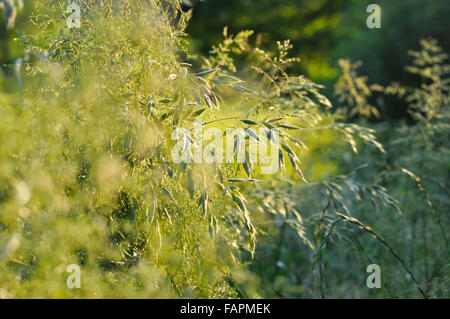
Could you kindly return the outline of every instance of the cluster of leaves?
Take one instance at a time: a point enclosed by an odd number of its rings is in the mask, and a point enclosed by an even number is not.
[[[2,107],[1,144],[1,205],[4,212],[1,217],[1,283],[3,289],[16,296],[88,296],[157,297],[170,296],[227,297],[236,296],[231,279],[226,279],[234,260],[222,262],[218,252],[228,252],[237,235],[224,225],[226,202],[214,192],[208,197],[209,205],[208,214],[202,214],[197,207],[198,193],[215,186],[209,182],[216,174],[210,167],[200,166],[193,175],[198,180],[194,194],[190,197],[182,168],[171,163],[171,131],[178,115],[180,121],[198,108],[196,104],[190,104],[199,86],[191,81],[177,55],[182,28],[170,25],[181,13],[177,1],[165,7],[158,1],[131,1],[82,3],[82,28],[68,30],[65,26],[64,1],[45,1],[36,3],[35,32],[21,41],[39,58],[25,66],[23,76],[25,84],[23,94]],[[82,266],[82,290],[69,291],[65,284],[65,267],[73,263]],[[217,223],[211,236],[209,227],[212,220]]]
[[[448,291],[442,288],[448,280],[448,240],[445,227],[448,223],[449,214],[448,179],[448,125],[449,97],[447,56],[437,45],[436,41],[421,41],[421,51],[409,53],[414,57],[413,65],[406,70],[421,76],[421,86],[416,88],[394,83],[386,87],[367,84],[367,78],[359,77],[349,62],[344,63],[343,77],[335,88],[353,108],[348,107],[345,111],[362,118],[374,115],[365,109],[368,97],[373,94],[396,95],[406,100],[414,123],[409,125],[401,123],[389,128],[389,123],[382,123],[382,137],[386,151],[376,154],[365,149],[356,159],[341,153],[341,165],[352,170],[355,164],[363,166],[347,175],[326,178],[322,181],[299,186],[293,183],[291,189],[287,190],[275,187],[269,198],[265,197],[267,190],[261,190],[260,200],[265,207],[267,202],[279,203],[271,211],[283,217],[274,218],[277,226],[296,223],[294,232],[281,228],[278,240],[275,245],[267,243],[260,253],[277,265],[274,271],[265,272],[272,280],[290,288],[272,288],[271,293],[283,296],[320,296],[324,297],[351,296],[366,296],[367,291],[352,288],[352,282],[358,281],[364,286],[364,278],[350,273],[362,274],[368,264],[380,264],[383,270],[383,288],[378,292],[372,292],[371,296],[405,297],[448,297]],[[303,239],[310,251],[291,242],[296,232]],[[290,196],[282,203],[279,199],[302,191],[304,196]],[[302,267],[298,270],[299,260],[313,268]],[[386,214],[390,206],[395,214]],[[363,90],[358,89],[357,82],[361,82]],[[351,101],[364,100],[360,105]],[[300,211],[302,219],[295,218]],[[347,287],[353,291],[342,291]],[[276,249],[281,246],[282,252]]]
[[[450,258],[450,249],[448,237],[445,226],[449,224],[449,212],[448,179],[449,169],[448,165],[450,124],[450,105],[449,101],[450,91],[450,68],[447,63],[448,57],[438,45],[436,40],[421,40],[421,51],[410,51],[409,53],[413,58],[413,65],[406,67],[406,71],[418,77],[420,81],[420,87],[414,88],[394,83],[381,89],[386,94],[393,94],[405,100],[408,105],[408,111],[414,121],[414,125],[404,127],[394,130],[392,142],[388,146],[388,152],[392,153],[388,166],[388,182],[392,183],[392,194],[402,194],[404,204],[410,212],[408,218],[415,220],[421,220],[423,229],[420,235],[423,243],[417,245],[424,253],[422,262],[423,266],[417,270],[421,275],[428,294],[435,297],[448,297],[448,293],[441,289],[440,294],[433,293],[433,285],[446,280],[445,272],[448,267],[448,258]],[[395,169],[400,170],[402,174],[410,178],[411,185],[395,182]],[[418,203],[416,197],[419,193],[421,199]],[[405,192],[406,188],[414,191]]]
[[[401,215],[398,201],[388,194],[386,188],[375,183],[367,184],[358,181],[356,174],[358,169],[349,174],[332,177],[321,181],[299,185],[298,177],[306,182],[297,154],[302,150],[306,151],[305,158],[310,157],[305,141],[311,133],[319,133],[327,130],[342,133],[352,147],[353,151],[357,153],[357,142],[354,137],[357,136],[383,153],[385,148],[374,138],[375,130],[362,127],[356,124],[338,123],[333,120],[341,118],[340,114],[332,115],[330,111],[332,105],[326,97],[319,93],[320,86],[303,77],[290,77],[286,71],[288,65],[299,60],[286,58],[287,52],[291,46],[288,40],[282,44],[278,42],[278,54],[274,55],[257,48],[250,51],[257,64],[251,65],[251,69],[263,77],[259,81],[260,88],[254,88],[253,96],[261,90],[261,97],[250,104],[258,105],[248,111],[244,123],[255,127],[262,126],[279,130],[281,147],[279,159],[281,168],[285,164],[284,158],[289,157],[292,168],[284,178],[273,177],[269,180],[257,175],[259,182],[252,181],[252,187],[246,188],[246,197],[249,202],[250,211],[258,211],[270,216],[268,220],[257,220],[260,229],[270,237],[278,231],[264,225],[273,224],[281,233],[281,240],[275,242],[274,251],[275,259],[273,263],[278,270],[278,263],[283,264],[279,250],[283,250],[285,231],[285,225],[289,226],[302,240],[309,251],[313,268],[327,244],[342,237],[342,232],[349,228],[345,225],[332,237],[334,227],[341,221],[360,227],[363,231],[371,234],[401,263],[403,271],[410,274],[419,290],[422,290],[418,281],[395,249],[369,226],[352,216],[351,210],[371,202],[376,210],[380,210],[379,203],[392,207]],[[311,205],[311,200],[315,203],[314,208],[323,211],[318,214],[312,209],[304,210],[304,201]],[[312,193],[300,196],[301,200],[295,200],[300,189],[313,189]],[[223,52],[229,52],[225,44],[230,43],[225,32],[226,39],[221,47]],[[351,84],[361,80],[352,78],[356,74],[351,74],[348,82],[341,85]],[[243,170],[250,178],[254,175],[243,164]],[[273,245],[262,244],[261,252]],[[365,101],[358,102],[362,109],[367,107]],[[263,256],[261,262],[266,263],[267,256]],[[289,296],[284,288],[282,296]],[[324,202],[325,208],[317,208]],[[264,274],[267,270],[257,270]],[[320,262],[319,270],[324,266]],[[355,238],[346,240],[354,242]],[[208,60],[216,60],[214,56]],[[354,93],[347,88],[349,94]],[[352,114],[358,114],[358,109]],[[279,275],[276,270],[274,276]],[[334,151],[328,150],[328,154]]]
[[[347,59],[342,59],[338,61],[342,71],[341,77],[338,80],[335,86],[335,92],[338,97],[338,103],[345,103],[343,107],[339,108],[339,111],[343,113],[346,117],[351,118],[357,115],[369,118],[373,116],[379,119],[380,115],[378,109],[368,103],[368,99],[371,95],[371,89],[366,85],[367,77],[361,77],[357,76],[357,68],[361,66],[363,62],[360,62],[353,64]]]
[[[299,59],[287,57],[292,45],[287,41],[277,43],[277,52],[273,53],[249,45],[250,30],[231,36],[225,28],[223,42],[212,48],[211,55],[192,62],[185,41],[185,30],[192,13],[182,11],[178,0],[79,1],[82,8],[82,28],[66,29],[65,1],[48,0],[35,3],[34,32],[20,40],[32,53],[32,59],[22,67],[23,90],[15,95],[2,97],[0,137],[0,296],[33,297],[254,297],[279,295],[273,291],[260,289],[257,281],[270,282],[287,269],[282,259],[287,225],[310,259],[313,275],[318,271],[320,294],[325,295],[324,271],[327,247],[341,241],[361,243],[350,226],[356,226],[375,237],[396,259],[422,293],[426,295],[414,273],[394,247],[377,229],[362,221],[353,211],[382,203],[399,211],[400,204],[377,182],[364,183],[357,178],[358,168],[347,174],[321,175],[313,169],[324,160],[315,158],[318,148],[328,157],[345,155],[344,139],[355,153],[360,140],[382,152],[385,148],[375,139],[374,130],[338,121],[342,116],[334,114],[332,104],[321,92],[323,87],[302,76],[290,76],[289,67]],[[176,127],[196,129],[214,124],[221,128],[244,129],[245,136],[234,135],[233,158],[243,155],[243,163],[174,163],[171,152],[176,148],[190,151],[192,142],[187,134],[174,141],[171,134]],[[261,174],[261,162],[249,160],[250,143],[279,145],[277,159],[282,171],[272,175]],[[433,84],[411,98],[419,109],[423,96],[448,103],[446,83],[432,67]],[[65,283],[65,269],[68,264],[79,264],[82,271],[82,290],[69,290]],[[356,79],[349,65],[349,78],[341,86],[343,94],[365,94],[365,80]],[[273,249],[261,237],[278,235],[274,265],[266,266],[265,251]],[[239,68],[242,76],[236,77],[234,55],[248,55],[252,62]],[[428,105],[435,115],[422,118],[441,121],[440,104],[430,100]],[[261,259],[268,269],[275,265],[274,277],[267,278],[266,271],[255,270]],[[343,99],[365,110],[366,98]],[[256,135],[256,129],[264,130],[264,136]],[[345,89],[344,85],[356,85],[356,89]],[[203,63],[202,70],[193,66]]]

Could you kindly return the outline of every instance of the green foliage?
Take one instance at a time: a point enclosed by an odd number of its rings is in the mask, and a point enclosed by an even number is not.
[[[201,214],[196,206],[197,198],[190,198],[183,182],[184,175],[180,167],[174,167],[170,161],[171,132],[174,106],[181,105],[184,112],[190,112],[194,106],[185,106],[184,101],[194,100],[193,93],[198,87],[185,76],[175,53],[179,44],[175,29],[169,24],[169,14],[179,12],[176,7],[163,9],[156,1],[144,5],[134,0],[115,4],[103,2],[83,8],[83,28],[68,30],[59,18],[61,11],[58,1],[37,2],[36,32],[21,41],[45,59],[28,65],[24,78],[27,84],[22,99],[14,99],[2,108],[1,142],[2,236],[1,279],[2,287],[17,297],[62,297],[67,296],[104,297],[155,297],[182,296],[188,292],[200,297],[231,297],[237,295],[225,278],[234,264],[232,260],[222,263],[218,262],[217,249],[228,249],[235,236],[226,226],[212,242],[208,229],[212,220],[221,225],[226,213],[223,209],[225,201],[214,192],[214,184],[203,185],[205,191],[211,191],[208,215]],[[65,286],[65,267],[72,263],[82,265],[83,289],[72,291]],[[198,169],[197,174],[215,174],[213,168]],[[172,121],[167,120],[169,111]]]
[[[434,41],[422,41],[422,51],[410,53],[415,59],[407,70],[424,75],[423,85],[417,88],[405,87],[397,83],[384,88],[379,85],[368,85],[368,79],[358,76],[350,62],[343,61],[344,74],[336,88],[350,105],[345,105],[347,112],[362,117],[372,115],[365,111],[367,100],[359,104],[353,102],[381,91],[387,95],[398,94],[410,105],[409,109],[416,121],[415,125],[397,124],[393,127],[379,127],[386,151],[376,154],[364,148],[359,156],[353,158],[339,147],[335,147],[331,154],[329,150],[321,151],[317,143],[324,143],[324,134],[314,136],[315,145],[310,145],[304,131],[303,140],[310,147],[304,159],[306,167],[326,156],[331,159],[334,153],[342,169],[352,170],[349,174],[322,177],[302,186],[294,182],[285,187],[273,182],[273,187],[255,190],[258,195],[259,210],[271,213],[273,217],[270,221],[264,220],[260,222],[264,235],[251,268],[275,285],[261,288],[265,294],[286,297],[387,297],[395,298],[416,297],[446,298],[448,290],[444,288],[448,278],[448,240],[445,228],[449,221],[448,176],[448,68],[445,63],[446,57]],[[364,290],[365,266],[375,263],[382,266],[382,288],[378,290]],[[363,90],[358,89],[357,81],[362,81]],[[295,241],[299,236],[304,246]],[[354,170],[355,165],[362,165]],[[323,127],[330,129],[333,125]]]
[[[448,222],[448,179],[448,84],[446,58],[434,42],[423,42],[424,50],[412,54],[416,59],[409,71],[424,77],[423,86],[413,89],[394,84],[387,87],[368,86],[366,78],[357,76],[354,65],[343,60],[344,74],[336,87],[342,103],[346,103],[346,119],[376,115],[376,109],[367,104],[370,88],[405,98],[417,123],[412,126],[401,125],[391,132],[383,132],[386,149],[377,141],[374,129],[342,121],[342,113],[336,112],[320,86],[304,76],[291,75],[290,70],[300,60],[290,57],[291,41],[277,42],[274,52],[251,45],[251,30],[231,35],[226,27],[222,33],[224,40],[212,48],[210,55],[195,60],[188,47],[185,30],[192,13],[181,11],[181,1],[139,0],[82,2],[82,28],[66,28],[65,1],[50,0],[34,2],[33,31],[19,40],[31,57],[16,73],[22,84],[19,91],[0,93],[0,297],[51,297],[192,298],[383,296],[442,296],[447,279],[448,245],[444,227]],[[191,151],[189,134],[173,139],[174,128],[187,128],[189,132],[213,126],[220,129],[244,129],[244,136],[233,135],[233,158],[244,157],[243,163],[174,163],[172,150]],[[366,264],[381,262],[388,269],[386,289],[367,293],[363,284],[349,292],[365,271]],[[269,175],[262,172],[263,162],[250,160],[250,143],[281,146],[276,155],[281,171]],[[67,265],[81,265],[82,289],[67,289]],[[210,156],[221,150],[209,149]],[[359,147],[360,141],[372,147]],[[264,137],[255,133],[261,129]]]
[[[396,94],[405,99],[409,106],[409,111],[417,123],[408,126],[403,123],[383,129],[382,137],[386,151],[381,158],[364,150],[358,159],[343,161],[344,166],[351,166],[359,162],[372,164],[357,174],[351,173],[352,178],[336,179],[310,186],[326,188],[329,198],[317,225],[320,243],[314,254],[313,262],[317,265],[319,281],[318,288],[322,296],[339,296],[335,290],[326,290],[337,285],[334,273],[356,266],[358,262],[339,261],[339,255],[351,254],[360,263],[381,263],[391,271],[385,274],[383,296],[398,297],[410,296],[445,297],[447,292],[440,287],[445,284],[449,253],[448,240],[445,227],[448,223],[448,209],[449,205],[447,188],[448,178],[448,120],[449,102],[447,55],[442,52],[435,41],[421,41],[422,51],[409,53],[414,57],[413,66],[407,67],[407,71],[422,75],[423,81],[419,88],[405,87],[396,82],[384,88],[379,85],[367,85],[364,77],[364,96],[372,95],[371,89],[381,91],[387,95]],[[355,83],[361,79],[355,72],[347,72],[351,62],[345,61],[343,78],[337,86],[338,93],[344,94],[346,101],[356,101],[360,96],[360,91],[355,88]],[[377,201],[393,207],[398,214],[382,214]],[[362,110],[354,102],[353,106],[354,114],[361,116],[371,116]],[[378,214],[368,214],[367,202],[372,202]],[[362,232],[347,228],[339,220],[360,228]],[[412,286],[407,286],[403,279],[405,273]],[[376,240],[365,237],[364,232],[373,235]],[[305,206],[297,206],[299,210],[305,212]],[[352,193],[357,197],[351,202]],[[389,261],[389,253],[394,260]],[[407,177],[413,179],[412,184]]]
[[[332,120],[330,113],[321,109],[332,105],[318,90],[319,86],[303,78],[289,76],[284,69],[293,59],[286,58],[290,43],[278,44],[279,56],[272,58],[260,49],[256,51],[262,63],[254,68],[265,76],[264,89],[240,85],[242,81],[228,75],[218,68],[194,73],[180,60],[185,50],[182,39],[187,14],[180,11],[178,1],[164,7],[157,1],[142,2],[130,0],[114,3],[103,1],[89,5],[83,3],[82,28],[68,30],[60,17],[63,2],[49,1],[36,3],[35,32],[21,39],[22,43],[44,59],[27,64],[23,74],[25,84],[23,92],[2,107],[1,146],[1,194],[2,288],[17,297],[53,297],[74,296],[97,297],[142,297],[183,296],[210,297],[259,296],[250,289],[240,291],[236,282],[246,270],[239,261],[246,248],[252,256],[258,239],[249,204],[252,196],[241,183],[270,183],[271,179],[261,175],[257,163],[206,165],[173,163],[169,154],[175,143],[171,138],[172,128],[189,125],[194,118],[203,118],[211,123],[231,120],[219,117],[222,112],[238,109],[232,128],[244,126],[252,137],[250,126],[267,128],[266,140],[258,143],[277,143],[271,130],[279,131],[282,148],[279,154],[280,163],[288,159],[292,168],[287,171],[290,178],[305,180],[294,145],[304,145],[287,130],[301,131]],[[206,62],[233,69],[232,61],[222,54],[237,44],[233,52],[246,49],[243,45],[250,32],[228,37]],[[63,283],[65,266],[72,263],[82,265],[83,290],[69,291]],[[230,104],[221,95],[232,95],[234,103]],[[247,176],[256,178],[242,178],[241,166]],[[240,116],[248,105],[254,106]]]
[[[342,113],[347,117],[353,117],[356,115],[360,115],[364,117],[369,118],[373,116],[379,119],[380,115],[378,109],[368,103],[368,99],[372,93],[366,83],[367,81],[367,77],[358,77],[355,70],[362,64],[361,62],[353,64],[347,59],[343,59],[338,61],[343,73],[335,85],[335,94],[339,97],[338,102],[341,103],[345,103],[346,107],[339,108],[338,111]]]

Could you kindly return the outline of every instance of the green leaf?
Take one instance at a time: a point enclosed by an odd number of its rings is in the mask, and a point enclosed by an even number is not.
[[[196,110],[193,114],[192,112],[192,116],[195,117],[196,117],[202,114],[207,108],[203,108]]]
[[[239,85],[231,85],[232,88],[238,91],[246,93],[256,93],[253,90],[243,87]]]
[[[281,142],[282,147],[285,151],[294,156],[295,156],[295,154],[289,146],[283,142]]]
[[[171,102],[174,100],[171,98],[164,98],[157,101],[160,103],[166,104]]]
[[[217,77],[220,78],[218,79],[224,80],[228,82],[243,82],[242,80],[236,77],[228,75],[221,75]]]
[[[175,199],[171,193],[165,188],[163,187],[162,189],[165,194],[172,200],[175,201]]]
[[[247,134],[247,136],[249,136],[256,140],[257,141],[259,141],[259,137],[258,136],[254,130],[250,128],[246,128],[248,129],[245,129],[245,131]]]
[[[258,125],[258,122],[252,121],[254,120],[245,119],[244,120],[240,120],[244,123],[250,125]]]
[[[250,178],[246,179],[236,178],[231,178],[226,181],[233,182],[254,182],[257,180]]]
[[[219,70],[218,68],[215,68],[213,69],[202,71],[196,74],[199,76],[203,76],[208,75],[215,72]]]
[[[279,127],[287,129],[294,130],[301,129],[298,127],[286,124],[276,124],[278,128]]]

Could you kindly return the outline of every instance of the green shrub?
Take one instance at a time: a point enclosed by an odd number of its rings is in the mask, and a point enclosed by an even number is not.
[[[195,60],[187,48],[184,31],[191,14],[180,11],[180,1],[138,0],[82,2],[81,28],[67,29],[64,2],[47,0],[35,2],[34,32],[21,38],[22,45],[31,51],[30,59],[20,67],[22,86],[18,93],[0,95],[0,268],[0,297],[113,297],[132,298],[190,297],[203,298],[305,296],[325,295],[324,267],[330,243],[349,234],[355,225],[374,236],[404,267],[399,270],[409,274],[420,289],[420,284],[404,260],[376,228],[371,228],[352,211],[361,213],[370,201],[386,204],[399,211],[398,202],[379,184],[357,181],[360,171],[353,156],[347,154],[345,143],[356,153],[358,141],[366,142],[379,154],[386,151],[375,138],[375,130],[343,122],[326,97],[320,93],[322,87],[301,76],[289,75],[289,66],[299,61],[288,57],[290,41],[278,42],[275,54],[248,45],[249,30],[232,36],[224,29],[224,41],[213,48],[211,56]],[[188,133],[202,128],[245,129],[245,136],[233,136],[233,159],[243,154],[243,162],[221,163],[176,163],[173,150],[190,151]],[[307,267],[312,263],[311,290],[305,293],[305,282],[285,283],[283,258],[305,258]],[[250,160],[251,144],[277,146],[275,156],[281,171],[264,175],[264,162]],[[72,264],[81,266],[81,289],[68,289],[66,267]],[[249,64],[238,68],[233,61],[236,54],[247,55]],[[173,138],[175,128],[188,128],[183,135]],[[299,248],[301,255],[289,255],[290,247]],[[365,199],[362,204],[349,201],[352,196]],[[350,169],[342,164],[342,158],[350,158]],[[208,150],[210,156],[219,153],[218,148]],[[255,134],[260,128],[265,135]],[[293,246],[285,245],[286,237]],[[239,69],[239,78],[233,72]]]

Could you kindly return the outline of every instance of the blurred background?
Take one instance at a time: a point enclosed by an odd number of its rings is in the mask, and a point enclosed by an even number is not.
[[[411,60],[407,54],[407,50],[418,50],[420,39],[435,38],[446,53],[449,51],[450,43],[449,30],[450,2],[446,0],[380,0],[376,2],[382,9],[382,27],[378,29],[369,29],[366,25],[366,19],[370,14],[366,12],[366,7],[374,1],[356,0],[184,0],[184,10],[192,9],[193,17],[190,22],[187,31],[193,51],[207,55],[212,45],[222,41],[222,29],[227,26],[230,34],[235,34],[242,30],[254,30],[256,35],[251,39],[264,49],[274,49],[277,41],[290,39],[294,46],[293,55],[302,59],[297,71],[326,86],[329,94],[339,75],[338,59],[345,57],[353,61],[362,61],[361,74],[368,75],[371,81],[383,85],[396,81],[406,84],[416,84],[418,79],[403,71]],[[14,89],[14,83],[4,84],[5,77],[11,77],[14,72],[6,65],[12,65],[25,54],[16,38],[30,27],[31,0],[1,0],[2,12],[0,16],[0,80],[5,89]],[[395,101],[396,107],[381,109],[382,117],[378,120],[394,120],[406,117],[406,105],[400,101]]]

